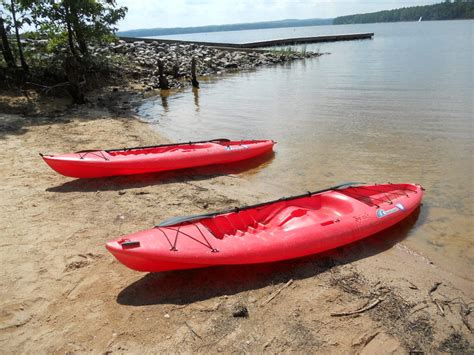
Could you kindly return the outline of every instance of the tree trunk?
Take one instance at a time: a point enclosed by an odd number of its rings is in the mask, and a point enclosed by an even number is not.
[[[0,30],[1,44],[1,48],[3,55],[8,67],[12,68],[16,67],[15,60],[12,53],[4,24],[4,20],[0,16]]]
[[[70,13],[69,8],[67,4],[65,4],[65,15],[67,32],[68,38],[68,42],[71,53],[75,58],[79,58],[79,57],[74,44],[73,33],[70,20]]]
[[[69,7],[70,23],[81,54],[84,56],[88,56],[88,49],[86,40],[79,21],[79,16],[77,7],[76,0],[71,0],[73,1],[69,1]]]
[[[25,60],[23,52],[23,48],[21,42],[19,33],[18,24],[16,20],[16,13],[14,0],[11,0],[11,10],[13,22],[15,30],[16,38],[17,42],[20,61],[22,67],[25,72],[29,71],[28,70],[28,66]]]
[[[85,81],[84,76],[82,72],[82,68],[81,64],[77,58],[72,56],[66,58],[64,65],[65,71],[70,85],[69,86],[68,90],[73,99],[75,104],[82,104],[86,103],[83,88]]]
[[[76,36],[76,37],[79,47],[79,49],[82,55],[87,56],[88,54],[88,48],[86,42],[82,33],[83,32],[76,28],[80,25],[76,24],[74,25],[75,29],[74,31]]]

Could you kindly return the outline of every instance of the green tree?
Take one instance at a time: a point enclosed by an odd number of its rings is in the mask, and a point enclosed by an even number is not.
[[[16,67],[16,62],[13,56],[13,64],[12,66],[10,54],[12,54],[8,36],[10,35],[10,29],[13,29],[16,42],[16,49],[22,68],[26,73],[28,70],[28,66],[25,59],[23,48],[20,36],[20,30],[24,24],[31,24],[30,19],[26,10],[20,3],[18,0],[0,0],[0,34],[2,37],[2,42],[4,50],[4,57],[7,63],[8,67]]]
[[[9,9],[11,13],[13,26],[15,31],[15,35],[17,43],[18,52],[21,66],[26,73],[28,70],[28,66],[25,59],[19,31],[21,27],[22,27],[24,23],[29,23],[29,19],[22,16],[20,17],[17,16],[18,7],[15,0],[10,0]],[[21,10],[21,6],[19,9]]]
[[[21,0],[23,4],[31,9],[34,23],[38,26],[39,30],[47,35],[54,45],[59,46],[66,43],[70,52],[74,57],[79,58],[88,55],[88,44],[92,42],[99,42],[105,40],[116,31],[116,23],[126,15],[127,7],[117,7],[115,0]]]
[[[16,67],[15,61],[10,45],[8,37],[8,32],[6,24],[6,13],[3,6],[0,9],[0,35],[1,39],[0,48],[2,52],[5,61],[7,65],[7,67],[12,68]]]

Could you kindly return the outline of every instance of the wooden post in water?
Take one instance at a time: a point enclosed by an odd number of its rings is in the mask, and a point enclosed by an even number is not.
[[[169,83],[164,73],[164,66],[162,61],[158,59],[157,64],[158,64],[159,84],[160,89],[168,90],[169,88]]]
[[[194,57],[192,57],[191,65],[191,69],[192,85],[195,88],[199,88],[199,83],[196,76],[196,58]]]

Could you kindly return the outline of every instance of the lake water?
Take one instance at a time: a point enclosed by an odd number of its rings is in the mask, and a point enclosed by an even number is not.
[[[315,44],[305,46],[307,50],[317,49],[331,54],[287,64],[261,68],[253,72],[231,74],[201,82],[199,92],[189,89],[169,97],[150,98],[139,110],[140,115],[157,126],[159,131],[174,141],[184,141],[221,137],[236,138],[270,138],[278,141],[275,157],[264,165],[240,174],[240,178],[251,180],[256,191],[267,190],[272,198],[312,190],[346,181],[379,182],[418,182],[427,189],[424,203],[415,226],[411,228],[404,243],[457,274],[470,280],[474,279],[470,271],[474,265],[473,200],[473,116],[474,82],[473,21],[434,22],[325,26],[167,36],[165,38],[227,42],[244,42],[280,38],[356,32],[375,32],[373,40]]]

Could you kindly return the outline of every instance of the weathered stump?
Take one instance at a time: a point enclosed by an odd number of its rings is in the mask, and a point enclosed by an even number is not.
[[[168,90],[169,88],[169,83],[164,73],[164,65],[162,61],[160,60],[157,61],[158,67],[159,81],[159,85],[160,89]]]
[[[197,58],[193,57],[191,63],[191,74],[192,80],[191,80],[193,88],[199,88],[199,83],[196,76],[196,59]]]

